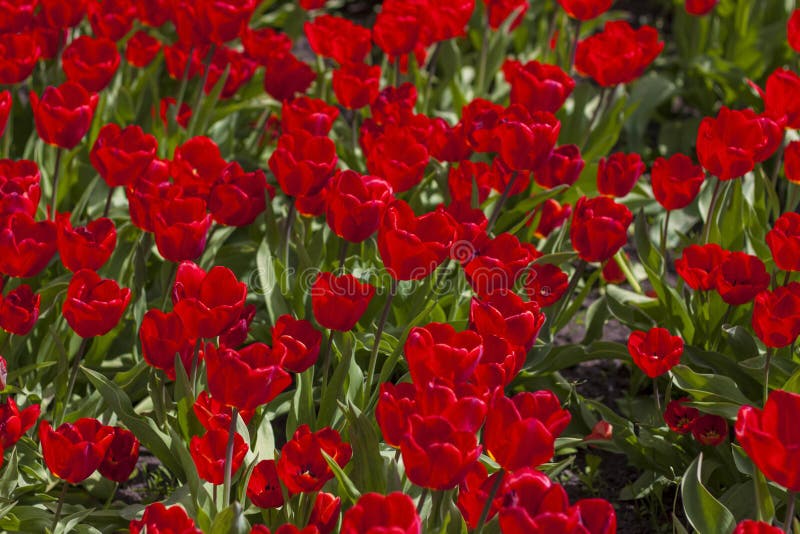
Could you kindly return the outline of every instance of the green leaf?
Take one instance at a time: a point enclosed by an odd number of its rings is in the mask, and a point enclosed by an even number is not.
[[[380,435],[374,423],[374,418],[369,418],[356,407],[353,403],[348,401],[345,416],[349,424],[348,433],[353,452],[352,469],[352,474],[358,487],[367,492],[386,493],[386,475],[385,462],[380,452]]]
[[[361,495],[361,493],[352,480],[345,473],[335,460],[328,455],[324,450],[320,450],[321,453],[333,472],[336,479],[339,482],[339,486],[342,491],[342,496],[347,498],[350,502],[355,503]]]
[[[234,502],[216,516],[211,526],[210,534],[247,534],[250,530],[250,526],[244,515],[242,507],[240,503]]]
[[[735,382],[726,376],[696,373],[686,365],[677,365],[671,371],[677,386],[691,395],[697,402],[701,403],[706,412],[715,414],[730,418],[735,418],[741,405],[750,404],[750,400],[742,394]]]
[[[267,241],[263,240],[257,251],[256,262],[258,273],[258,279],[260,286],[258,290],[263,297],[269,314],[269,319],[274,323],[278,316],[289,313],[289,307],[284,298],[280,290],[279,282],[275,272],[271,252]]]
[[[730,534],[736,526],[736,521],[732,513],[709,492],[702,483],[702,464],[703,454],[701,453],[691,464],[684,475],[681,484],[681,494],[686,515],[692,525],[700,534]]]

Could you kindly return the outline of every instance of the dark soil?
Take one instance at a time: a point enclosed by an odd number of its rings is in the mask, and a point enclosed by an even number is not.
[[[162,499],[173,491],[179,483],[174,477],[153,454],[144,449],[140,449],[140,454],[136,468],[131,479],[117,489],[115,499],[120,500],[128,504],[148,504]]]

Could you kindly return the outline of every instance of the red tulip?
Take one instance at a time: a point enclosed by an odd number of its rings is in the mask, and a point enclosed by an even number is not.
[[[545,316],[536,302],[525,302],[516,294],[510,291],[492,294],[485,299],[473,298],[470,308],[470,321],[481,336],[494,335],[507,340],[512,344],[527,348],[532,346],[545,320]]]
[[[498,30],[514,13],[516,15],[508,30],[513,30],[521,23],[528,8],[528,2],[524,0],[483,0],[487,10],[489,25],[493,30]]]
[[[129,0],[105,0],[102,2],[94,2],[90,1],[87,6],[87,12],[89,21],[94,34],[100,37],[107,38],[113,41],[119,41],[130,31],[137,12],[136,3]]]
[[[568,286],[568,276],[558,266],[551,264],[533,264],[524,277],[525,291],[530,300],[537,303],[541,308],[545,308],[554,304],[563,296]]]
[[[583,21],[593,20],[610,9],[613,0],[558,0],[558,2],[568,15],[573,18]]]
[[[505,60],[502,69],[506,80],[511,86],[510,104],[519,104],[523,106],[531,113],[538,111],[543,111],[554,113],[558,111],[572,92],[575,86],[575,81],[558,66],[532,61],[524,64],[514,60]]]
[[[570,236],[573,246],[583,260],[600,262],[610,259],[627,241],[627,229],[633,219],[633,215],[627,207],[607,197],[601,197],[590,199],[583,197],[578,200],[575,208],[570,229]]]
[[[479,334],[470,330],[458,332],[449,324],[441,323],[431,323],[426,326],[412,328],[404,345],[404,350],[412,380],[416,384],[423,386],[436,378],[451,384],[465,383],[475,369],[482,355],[482,340]]]
[[[39,311],[41,296],[33,292],[30,286],[23,284],[7,294],[5,297],[0,296],[0,328],[12,334],[23,336],[30,332],[39,317]]]
[[[364,313],[376,291],[372,285],[361,282],[352,275],[348,274],[337,276],[329,272],[321,272],[313,284],[311,289],[312,305],[314,316],[318,323],[324,327],[340,331],[348,331],[352,329]]]
[[[685,434],[690,432],[695,421],[700,415],[699,411],[693,407],[685,406],[685,403],[691,400],[688,396],[679,399],[670,401],[667,405],[663,416],[665,421],[671,430],[680,434]]]
[[[156,56],[161,50],[163,45],[159,40],[151,36],[146,32],[139,30],[126,42],[125,58],[128,63],[139,68],[145,68],[154,60]]]
[[[207,391],[202,391],[198,396],[192,407],[194,413],[201,425],[207,430],[223,430],[228,431],[231,425],[232,408],[226,405],[217,399],[210,396]],[[248,425],[254,414],[254,410],[240,410],[239,415],[246,424]]]
[[[740,305],[752,301],[756,295],[767,288],[771,278],[767,272],[764,264],[758,257],[741,252],[732,252],[721,262],[715,272],[715,286],[723,300],[730,305]]]
[[[335,234],[349,242],[360,243],[372,235],[377,229],[386,206],[392,199],[392,188],[386,181],[378,177],[361,175],[351,170],[338,172],[328,183],[328,193],[326,201],[327,219],[328,224]]]
[[[592,78],[603,87],[610,87],[633,81],[641,76],[664,48],[664,43],[658,40],[657,29],[646,25],[634,30],[627,21],[608,21],[601,32],[579,42],[576,50],[575,67],[577,71]]]
[[[385,496],[375,493],[367,493],[362,495],[353,507],[346,511],[342,521],[341,534],[379,534],[383,532],[390,532],[394,534],[421,534],[422,530],[420,518],[416,511],[414,503],[410,497],[400,492],[395,492]]]
[[[653,192],[656,199],[665,209],[670,210],[681,209],[689,205],[697,195],[706,175],[701,166],[693,164],[690,158],[682,154],[676,154],[667,159],[660,157],[654,161],[651,171],[651,176]]]
[[[197,197],[185,196],[181,187],[176,185],[168,188],[162,201],[151,207],[153,227],[157,248],[162,257],[168,261],[181,262],[198,258],[205,248],[208,232],[212,222],[211,215],[206,212],[206,201]]]
[[[20,411],[13,397],[9,396],[0,406],[0,447],[4,450],[8,450],[15,445],[24,434],[34,425],[40,414],[40,404],[33,404]],[[5,388],[5,380],[3,379],[0,383]]]
[[[793,96],[800,88],[800,77],[792,71],[787,69],[776,69],[767,79],[765,92],[762,96],[765,106],[765,115],[780,124],[785,124],[787,128],[795,129],[800,128],[800,105]]]
[[[370,174],[384,178],[391,186],[395,192],[404,192],[416,186],[422,179],[430,158],[428,150],[422,142],[407,129],[394,125],[389,125],[383,132],[370,146],[365,147],[367,168]]]
[[[252,502],[256,506],[260,508],[277,508],[283,506],[284,500],[281,488],[281,484],[278,474],[275,460],[261,460],[254,468],[249,480],[246,492],[247,496]]]
[[[39,58],[39,47],[32,33],[12,33],[0,33],[0,84],[9,85],[22,83],[29,77]]]
[[[75,228],[72,227],[69,213],[58,213],[56,217],[58,250],[63,265],[73,273],[85,268],[96,271],[107,262],[116,247],[117,237],[116,229],[112,220],[104,217],[93,221],[89,221],[87,225]]]
[[[320,136],[313,136],[303,131],[299,131],[291,134],[282,135],[275,151],[269,159],[269,166],[284,193],[290,196],[306,196],[315,194],[325,187],[335,168],[338,159],[333,141],[326,137]]]
[[[785,286],[779,287],[772,291],[763,291],[755,297],[752,319],[753,330],[761,341],[768,347],[779,348],[791,345],[800,335],[800,283],[793,282]]]
[[[684,341],[678,336],[672,336],[665,328],[653,328],[646,332],[637,330],[632,332],[628,340],[628,350],[635,364],[649,377],[654,378],[663,374],[679,363],[684,347]]]
[[[534,179],[537,184],[545,188],[550,189],[562,185],[572,185],[577,181],[585,165],[584,161],[581,157],[579,149],[576,145],[564,145],[554,149],[551,153],[548,160],[534,172]]]
[[[378,246],[381,258],[386,269],[392,277],[398,280],[418,280],[426,277],[444,261],[455,238],[457,229],[452,218],[441,208],[417,218],[409,205],[403,201],[398,200],[393,202],[387,207],[378,231]]]
[[[110,187],[131,185],[142,174],[146,171],[156,157],[158,143],[153,135],[147,134],[137,125],[132,125],[123,129],[112,123],[108,123],[101,128],[89,155],[91,164]]]
[[[271,56],[275,54],[285,54],[290,52],[292,48],[292,40],[287,34],[277,31],[272,28],[267,27],[254,29],[246,25],[240,35],[245,54],[260,65],[266,64]]]
[[[175,312],[165,313],[158,309],[150,309],[144,316],[139,331],[139,337],[142,347],[142,354],[145,361],[150,365],[164,371],[170,380],[175,380],[175,355],[178,354],[186,370],[190,371],[195,345],[195,340],[186,336],[184,324],[179,315]]]
[[[372,66],[361,63],[348,63],[333,71],[332,82],[333,91],[338,102],[345,108],[355,110],[360,109],[370,104],[377,98],[380,88],[381,69],[379,65]]]
[[[227,405],[243,410],[252,410],[261,405],[268,403],[291,384],[291,376],[280,367],[279,355],[264,343],[254,343],[237,351],[229,348],[218,348],[210,344],[206,345],[205,358],[207,366],[208,388],[211,395]]]
[[[229,438],[229,430],[215,429],[207,432],[201,436],[192,436],[190,444],[190,453],[200,478],[215,485],[223,484],[224,477],[227,443]],[[236,473],[241,465],[248,448],[241,435],[234,433],[234,442],[232,462],[229,467],[232,473]]]
[[[304,30],[310,46],[317,55],[333,59],[340,65],[363,62],[372,47],[371,32],[368,28],[358,25],[345,18],[324,14],[304,24]]]
[[[131,431],[117,427],[112,428],[113,434],[113,438],[103,460],[98,469],[101,475],[113,481],[120,483],[126,482],[135,468],[139,457],[139,441]]]
[[[527,244],[522,245],[517,237],[508,233],[502,233],[493,239],[483,236],[478,238],[476,244],[477,248],[472,258],[464,264],[464,272],[467,280],[478,295],[485,298],[496,292],[506,292],[512,290],[521,273],[535,258],[540,253]]]
[[[639,154],[625,154],[618,151],[607,158],[601,158],[598,165],[597,184],[599,194],[615,197],[624,197],[632,190],[640,176],[645,172],[646,168]]]
[[[685,5],[684,5],[686,12],[691,15],[700,16],[708,14],[717,4],[720,0],[685,0]]]
[[[101,464],[113,440],[113,428],[102,425],[97,419],[82,418],[72,423],[64,423],[54,430],[48,421],[42,421],[39,426],[39,437],[46,466],[55,476],[73,484],[80,483],[91,475]]]
[[[0,273],[15,277],[24,278],[34,276],[43,270],[50,261],[57,248],[56,225],[51,221],[35,222],[28,213],[18,212],[11,215],[0,229]]]
[[[226,267],[216,266],[207,272],[191,262],[182,262],[178,268],[173,289],[172,299],[175,311],[181,318],[191,339],[200,337],[208,339],[218,336],[241,316],[247,292],[246,284],[238,281],[232,271]]]
[[[787,28],[788,43],[793,50],[800,52],[800,9],[794,9],[792,12],[788,21]]]
[[[78,25],[86,14],[87,6],[87,0],[76,0],[73,2],[65,2],[62,0],[40,0],[41,10],[40,14],[43,18],[46,25],[52,28],[69,28]]]
[[[159,116],[163,124],[166,126],[168,122],[168,110],[172,107],[177,106],[177,101],[171,97],[165,97],[161,99],[159,106]],[[192,115],[192,109],[185,102],[180,105],[180,110],[177,112],[176,119],[177,124],[183,128],[187,128]]]
[[[219,95],[219,99],[228,99],[234,96],[239,90],[243,86],[251,80],[257,66],[247,55],[235,49],[226,47],[219,47],[212,56],[212,60],[208,66],[208,75],[203,89],[206,95],[210,94],[225,74],[222,90]]]
[[[544,165],[548,160],[557,140],[560,129],[560,123],[556,117],[548,112],[536,112],[529,114],[521,105],[511,105],[503,115],[500,123],[494,131],[499,143],[499,154],[503,163],[512,171],[535,171]]]
[[[81,337],[88,338],[103,335],[112,330],[119,322],[130,300],[131,294],[129,288],[120,288],[115,280],[104,279],[89,269],[81,269],[74,274],[67,289],[67,295],[62,312],[70,327]]]
[[[167,507],[163,504],[158,502],[148,505],[145,509],[143,516],[140,520],[131,520],[129,527],[131,534],[159,533],[163,532],[173,534],[202,534],[201,530],[195,527],[194,521],[188,517],[184,509],[177,505]]]
[[[291,53],[269,55],[266,65],[266,74],[264,78],[264,90],[276,100],[283,101],[293,98],[296,93],[304,93],[316,79],[316,73],[305,63],[299,60]]]
[[[317,360],[321,346],[322,335],[309,321],[301,319],[295,319],[290,315],[282,315],[276,321],[272,329],[272,336],[273,350],[281,354],[281,366],[290,372],[301,373],[313,365]]]
[[[500,392],[496,393],[489,408],[483,437],[487,450],[504,469],[511,471],[526,467],[534,467],[546,462],[553,456],[555,439],[563,432],[571,419],[570,412],[562,409],[558,398],[550,391],[543,391],[520,393],[511,398],[506,397]]]
[[[443,119],[439,117],[435,117],[430,120],[431,129],[428,144],[428,149],[432,157],[442,162],[449,162],[453,163],[468,160],[472,153],[466,138],[466,133],[463,124],[459,123],[452,127]]]
[[[473,193],[473,188],[477,185],[477,194],[478,202],[481,203],[487,199],[491,191],[491,186],[494,179],[492,176],[492,168],[483,162],[473,162],[469,160],[459,161],[458,167],[452,166],[448,174],[448,187],[451,197],[454,202],[462,201],[470,204]]]
[[[780,390],[771,391],[763,410],[750,406],[742,406],[738,413],[735,429],[737,439],[749,457],[767,478],[794,492],[800,491],[800,437],[793,419],[800,409],[800,395]]]
[[[316,497],[308,521],[308,526],[315,526],[320,534],[331,534],[338,524],[341,507],[341,498],[325,492],[319,492]]]
[[[337,431],[328,427],[312,433],[307,424],[302,424],[297,429],[292,437],[283,447],[277,466],[280,478],[290,494],[315,492],[320,490],[328,480],[332,479],[334,475],[322,454],[322,450],[342,467],[348,463],[352,455],[352,450],[349,444],[341,441],[341,437]]]
[[[334,122],[339,115],[339,108],[329,105],[325,101],[304,96],[301,96],[284,102],[281,109],[281,129],[283,133],[290,134],[305,132],[315,136],[327,136],[331,129]]]
[[[274,191],[266,182],[266,178],[262,170],[258,169],[252,172],[246,173],[236,161],[226,166],[222,171],[221,175],[212,187],[209,195],[208,206],[210,212],[215,221],[221,224],[232,226],[245,226],[250,224],[266,209],[266,193],[269,189],[272,195]]]
[[[1,159],[0,164],[0,222],[4,221],[7,217],[16,212],[23,212],[31,217],[35,216],[41,195],[40,182],[40,172],[35,162],[28,160],[17,160]]]
[[[31,101],[36,129],[40,138],[46,143],[66,149],[71,149],[78,145],[90,127],[97,101],[97,95],[88,93],[84,87],[73,81],[68,81],[57,87],[48,86],[40,98],[35,92],[30,92]]]
[[[0,137],[2,137],[5,132],[13,105],[13,103],[10,91],[6,90],[0,92]]]
[[[540,219],[535,231],[535,235],[540,238],[544,238],[548,236],[555,230],[561,227],[570,217],[572,213],[572,207],[568,204],[559,204],[559,202],[553,199],[549,199],[542,203],[539,209],[541,213]],[[529,223],[533,221],[532,218]]]
[[[38,0],[0,0],[0,33],[15,33],[20,32],[30,27],[33,21],[33,14],[38,5]]]
[[[781,528],[772,526],[768,523],[751,520],[744,520],[738,524],[732,534],[781,534],[784,532]]]
[[[175,154],[170,164],[170,172],[176,184],[182,187],[184,192],[188,196],[195,196],[206,199],[212,186],[220,177],[223,171],[228,164],[222,157],[219,148],[213,140],[204,136],[196,136],[186,141],[175,150]]]
[[[676,271],[688,286],[695,290],[707,291],[716,288],[716,271],[720,264],[730,255],[729,251],[723,249],[717,244],[712,243],[704,245],[690,245],[684,249],[681,257],[675,261]]]
[[[727,421],[723,418],[719,416],[706,414],[695,419],[691,427],[691,431],[694,438],[703,445],[712,446],[717,446],[724,442],[728,435],[728,428]]]
[[[786,271],[800,271],[800,214],[793,212],[787,212],[780,216],[775,222],[773,228],[766,234],[766,242],[769,247],[776,266],[780,269]]]
[[[62,66],[68,80],[79,83],[88,91],[97,93],[107,87],[113,78],[119,66],[121,58],[114,42],[103,37],[95,38],[83,35],[73,40],[64,50],[62,54]]]

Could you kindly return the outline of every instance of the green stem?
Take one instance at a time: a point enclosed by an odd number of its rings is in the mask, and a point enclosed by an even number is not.
[[[633,274],[629,266],[626,258],[622,249],[621,249],[615,254],[614,259],[623,273],[626,279],[633,289],[638,294],[643,294],[643,290]]]
[[[667,240],[668,238],[668,229],[670,220],[671,210],[667,210],[665,218],[661,238],[661,254],[664,260],[665,271],[668,263],[667,253],[668,254]]]
[[[204,63],[204,72],[197,92],[192,110],[192,115],[187,132],[190,138],[196,126],[201,114],[199,109],[205,92],[205,86],[208,80],[210,70],[210,66],[216,49],[216,44],[211,44]]]
[[[653,378],[653,391],[656,407],[659,414],[663,413],[662,412],[661,403],[659,393],[658,385],[657,381],[657,377]]]
[[[570,50],[570,61],[568,71],[572,76],[574,73],[574,67],[577,49],[580,36],[580,32],[582,24],[581,20],[576,20],[574,26],[574,34]]]
[[[109,509],[116,495],[117,491],[119,487],[119,483],[118,482],[114,482],[113,489],[110,491],[109,496],[105,504],[103,509],[105,510]]]
[[[552,334],[556,334],[553,330],[558,323],[559,319],[577,286],[585,271],[587,265],[586,261],[581,259],[575,269],[571,277],[566,291],[557,304],[556,312],[549,318],[551,322],[551,330]]]
[[[585,134],[580,146],[580,152],[583,153],[590,138],[592,131],[600,117],[604,114],[606,108],[609,100],[609,95],[613,94],[611,89],[603,87],[599,96],[599,101],[592,114]]]
[[[286,219],[284,226],[283,247],[284,245],[284,269],[288,269],[289,257],[289,253],[292,229],[296,213],[296,208],[294,199],[290,199],[290,204]]]
[[[108,192],[106,201],[103,213],[103,218],[109,217],[108,216],[112,201],[112,199],[115,187],[110,187]]]
[[[234,407],[231,414],[231,421],[226,452],[224,471],[223,494],[223,506],[226,507],[230,504],[231,482],[233,471],[233,463],[234,441],[238,416],[238,408]]]
[[[13,133],[14,105],[14,98],[16,98],[16,86],[11,86],[12,99],[9,114],[7,118],[6,128],[3,137],[3,158],[7,159],[11,159],[11,152]]]
[[[787,508],[786,515],[784,523],[784,532],[788,534],[792,532],[793,523],[794,521],[795,499],[795,493],[789,490],[787,497]]]
[[[56,212],[58,188],[60,176],[61,161],[63,152],[63,148],[57,148],[53,181],[53,187],[51,203],[51,208],[50,219],[53,220],[55,219]]]
[[[334,332],[333,330],[329,330],[329,334],[324,351],[322,355],[323,359],[322,386],[320,398],[325,398],[328,382],[328,378],[331,362],[331,355],[333,342]]]
[[[165,138],[162,146],[164,150],[168,150],[168,140],[170,136],[170,131],[173,125],[177,125],[177,118],[180,112],[180,109],[183,104],[188,84],[190,69],[195,48],[191,47],[188,52],[186,64],[182,76],[178,94],[175,105],[168,109],[165,131]]]
[[[501,468],[496,480],[489,493],[477,525],[474,531],[477,534],[481,534],[485,523],[492,505],[492,503],[502,483],[505,473],[505,471]]]
[[[423,490],[418,502],[417,509],[417,514],[420,515],[424,506],[424,504],[427,498],[429,493],[429,489],[426,487],[427,488],[423,488]]]
[[[81,360],[84,354],[89,341],[92,338],[83,338],[80,345],[77,353],[73,361],[73,365],[70,374],[66,396],[63,404],[63,408],[54,422],[55,426],[57,427],[62,423],[64,418],[66,415],[70,399],[73,392],[80,366]]]
[[[708,215],[703,228],[702,239],[703,244],[708,244],[713,219],[717,204],[722,180],[717,179],[712,195],[712,198],[709,207]]]
[[[771,360],[773,353],[773,348],[768,346],[766,353],[766,359],[764,369],[764,378],[763,397],[763,401],[765,405],[768,399],[769,391],[769,376],[770,372]]]
[[[338,270],[343,273],[345,272],[345,265],[349,244],[348,240],[341,239],[338,262]]]
[[[486,231],[487,234],[491,233],[498,219],[503,208],[511,194],[511,191],[519,175],[519,173],[515,171],[505,188],[500,198],[496,203],[489,220]]]
[[[55,531],[55,529],[61,516],[62,509],[67,490],[69,483],[65,480],[64,480],[53,520],[51,527],[51,532]]]
[[[388,295],[378,323],[373,345],[369,362],[368,372],[364,392],[364,400],[370,399],[370,393],[372,386],[376,369],[379,346],[382,335],[391,307],[393,299],[397,291],[398,283],[396,279],[392,278],[391,282],[389,295]]]
[[[487,68],[489,41],[489,35],[491,30],[488,19],[488,14],[483,17],[484,26],[483,27],[482,38],[477,77],[476,79],[475,96],[479,97],[483,95]]]

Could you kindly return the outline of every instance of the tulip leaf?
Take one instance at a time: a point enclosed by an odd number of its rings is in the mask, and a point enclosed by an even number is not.
[[[16,488],[18,484],[19,473],[18,468],[18,456],[15,448],[10,455],[7,464],[3,467],[4,471],[0,480],[0,494],[5,498],[10,498],[13,492]]]
[[[342,469],[335,460],[328,455],[324,450],[320,450],[321,453],[333,472],[334,476],[339,483],[339,486],[342,491],[342,496],[347,498],[350,502],[355,503],[362,494],[354,483]]]
[[[684,475],[681,484],[681,494],[686,515],[693,527],[699,532],[705,534],[729,534],[736,527],[736,521],[734,515],[706,489],[702,482],[702,466],[703,454],[701,453],[691,464]]]
[[[174,473],[179,476],[185,472],[180,463],[172,453],[169,446],[170,438],[157,428],[153,420],[139,415],[134,412],[130,399],[121,388],[101,374],[87,368],[81,367],[82,372],[100,393],[104,400],[129,430],[134,433],[141,443],[157,457]]]
[[[244,515],[241,503],[235,502],[223,510],[215,517],[211,525],[210,534],[247,534],[250,530],[250,526]]]
[[[750,400],[742,394],[736,382],[729,378],[721,375],[696,373],[686,365],[677,365],[671,371],[677,386],[691,395],[696,401],[704,403],[704,407],[707,411],[728,417],[735,417],[740,405],[750,404]]]
[[[289,313],[289,308],[280,290],[279,282],[274,269],[273,260],[269,246],[265,239],[259,246],[256,257],[256,261],[258,272],[259,290],[264,299],[271,323],[274,323],[279,316]]]
[[[353,477],[357,483],[357,486],[367,492],[386,493],[386,471],[384,459],[380,453],[380,433],[373,422],[374,419],[369,418],[352,403],[348,401],[347,408],[344,412],[348,422],[348,435],[353,451]]]

